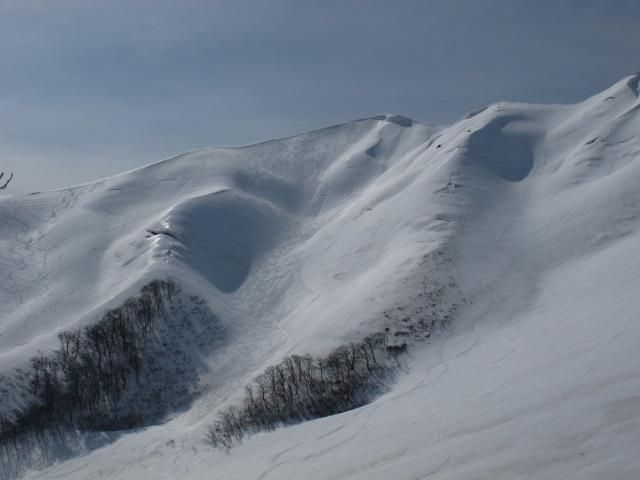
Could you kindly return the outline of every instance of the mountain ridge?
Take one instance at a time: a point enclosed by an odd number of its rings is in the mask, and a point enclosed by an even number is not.
[[[0,266],[12,274],[1,280],[0,361],[6,370],[24,364],[36,351],[50,349],[58,331],[90,325],[105,310],[120,303],[150,280],[172,276],[188,293],[202,297],[225,330],[225,345],[203,357],[203,394],[188,410],[145,432],[134,432],[90,454],[91,465],[76,471],[79,460],[71,458],[43,474],[90,476],[109,467],[111,454],[130,470],[110,473],[111,478],[145,478],[150,474],[198,478],[215,465],[217,478],[266,478],[277,467],[279,476],[317,478],[385,478],[397,467],[408,477],[431,472],[435,478],[468,478],[470,473],[498,478],[569,478],[579,465],[584,478],[616,473],[611,457],[638,473],[640,466],[628,446],[640,439],[633,413],[638,390],[631,353],[640,343],[633,321],[639,229],[640,123],[636,73],[577,105],[546,105],[499,102],[470,113],[449,127],[432,127],[390,113],[245,147],[197,150],[85,186],[33,195],[0,197]],[[449,327],[412,350],[409,371],[384,397],[353,411],[252,438],[228,456],[199,452],[192,467],[184,458],[191,447],[200,450],[204,430],[217,409],[229,404],[257,373],[291,353],[319,354],[388,325],[388,314],[396,321],[419,314],[420,294],[442,284],[448,287],[443,303],[461,305]],[[154,447],[176,463],[172,466],[145,453]],[[181,442],[181,448],[166,444],[167,434]],[[150,461],[148,470],[136,465],[139,457]],[[239,459],[252,459],[253,465],[240,468]],[[349,446],[349,458],[334,445]],[[446,251],[446,261],[433,261]],[[626,413],[614,415],[616,404]],[[427,459],[419,444],[432,453]]]

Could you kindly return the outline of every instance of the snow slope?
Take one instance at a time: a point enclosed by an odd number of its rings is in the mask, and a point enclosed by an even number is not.
[[[640,125],[639,76],[634,74],[581,104],[547,106],[499,103],[473,113],[449,127],[428,127],[398,116],[380,116],[246,148],[197,151],[93,184],[60,191],[0,198],[0,264],[5,275],[0,279],[0,366],[6,371],[54,345],[56,332],[89,322],[150,279],[169,275],[206,300],[228,329],[226,344],[208,357],[205,394],[188,410],[157,426],[125,434],[100,448],[26,474],[26,478],[188,479],[231,478],[470,479],[640,478],[640,375],[638,314],[640,251]],[[217,408],[241,393],[243,383],[287,352],[321,351],[384,325],[384,310],[410,308],[427,281],[449,283],[454,278],[450,294],[465,301],[450,329],[411,350],[410,368],[389,393],[361,409],[253,437],[228,454],[207,448],[202,437]],[[445,250],[454,263],[440,266],[426,260]]]

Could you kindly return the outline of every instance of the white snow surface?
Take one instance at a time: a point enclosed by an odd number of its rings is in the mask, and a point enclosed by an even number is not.
[[[640,327],[640,103],[637,73],[578,105],[493,104],[447,127],[429,127],[399,116],[386,115],[243,148],[200,150],[91,184],[53,192],[0,196],[0,374],[23,364],[36,352],[54,348],[58,332],[95,321],[106,308],[117,305],[151,279],[170,277],[204,298],[226,326],[228,343],[209,357],[205,393],[187,410],[156,426],[124,433],[112,442],[26,474],[31,479],[465,479],[640,479]],[[240,396],[245,382],[287,353],[320,352],[382,326],[384,310],[411,301],[425,277],[445,274],[425,267],[423,257],[443,248],[454,261],[450,268],[462,306],[449,328],[410,349],[409,368],[388,393],[360,409],[251,437],[228,454],[208,447],[203,437],[218,408]]]

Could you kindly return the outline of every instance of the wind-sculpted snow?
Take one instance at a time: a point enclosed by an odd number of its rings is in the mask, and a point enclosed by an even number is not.
[[[640,478],[638,406],[640,330],[636,329],[640,263],[640,108],[636,74],[579,104],[542,106],[503,102],[477,110],[449,127],[431,127],[397,116],[384,115],[244,148],[201,150],[89,185],[30,196],[1,195],[0,201],[0,306],[0,367],[7,372],[54,348],[57,333],[91,324],[153,279],[172,277],[187,292],[199,296],[220,319],[225,341],[202,357],[199,377],[202,393],[189,408],[161,424],[125,434],[84,456],[28,472],[24,478],[187,479],[213,478],[470,479]],[[354,410],[251,436],[227,454],[209,448],[203,438],[217,415],[243,399],[243,389],[262,371],[299,352],[323,359],[329,352],[389,327],[393,337],[411,338],[406,369],[387,393]],[[431,325],[434,315],[446,329],[426,329],[418,342],[421,325]]]
[[[261,253],[272,246],[287,220],[285,213],[269,202],[251,197],[231,190],[223,190],[194,198],[175,206],[162,220],[164,235],[170,237],[162,244],[167,250],[167,257],[179,260],[200,273],[215,287],[222,292],[229,293],[240,287],[249,273],[253,262]]]
[[[475,130],[470,132],[466,145],[466,155],[470,160],[479,164],[497,176],[509,181],[519,181],[524,180],[533,167],[533,150],[534,140],[530,126],[526,123],[527,118],[509,115],[500,115],[492,118],[484,125]]]

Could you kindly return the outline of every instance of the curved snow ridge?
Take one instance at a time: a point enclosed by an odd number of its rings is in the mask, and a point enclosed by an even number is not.
[[[636,72],[636,73],[629,77],[628,81],[627,79],[627,84],[630,89],[635,93],[636,97],[640,96],[640,72]]]
[[[244,195],[237,191],[226,189],[209,194],[189,199],[172,208],[161,220],[163,236],[152,243],[151,257],[159,258],[164,261],[181,261],[207,279],[215,288],[225,293],[232,293],[243,283],[257,257],[266,252],[273,245],[282,229],[290,222],[285,212],[266,201],[252,196]]]
[[[494,117],[471,132],[462,147],[465,151],[464,155],[477,164],[485,168],[501,179],[509,181],[520,181],[526,178],[533,167],[535,138],[530,129],[526,129],[525,116],[510,114],[502,114]],[[517,127],[524,124],[522,128]]]

